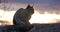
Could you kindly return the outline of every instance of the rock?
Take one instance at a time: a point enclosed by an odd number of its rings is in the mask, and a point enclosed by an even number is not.
[[[21,32],[21,30],[19,26],[18,27],[13,25],[9,25],[5,26],[0,26],[0,32]],[[19,27],[20,30],[18,30]]]
[[[35,24],[34,27],[28,32],[60,32],[60,23],[58,24]]]

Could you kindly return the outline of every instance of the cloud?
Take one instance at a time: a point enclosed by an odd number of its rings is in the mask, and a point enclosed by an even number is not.
[[[1,0],[4,2],[9,2],[20,3],[40,3],[49,4],[53,4],[51,5],[55,4],[59,4],[60,2],[60,0]]]
[[[46,10],[51,11],[55,11],[53,10],[58,11],[60,10],[60,6],[58,5],[59,6],[54,5],[53,7],[53,5],[45,4],[35,4],[34,8],[35,6],[35,9],[45,11]]]
[[[45,10],[51,11],[55,10],[60,11],[60,5],[53,5],[47,4],[37,3],[39,4],[35,3],[34,4],[30,4],[30,5],[34,5],[34,9],[36,10],[47,11]],[[5,3],[7,7],[8,8],[13,10],[14,8],[16,10],[20,8],[24,8],[29,4],[25,3]],[[1,5],[0,8],[2,7],[3,8]]]

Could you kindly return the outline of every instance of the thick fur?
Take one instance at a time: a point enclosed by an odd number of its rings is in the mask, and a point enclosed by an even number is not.
[[[14,16],[13,21],[14,26],[15,25],[19,25],[20,23],[29,24],[30,24],[29,21],[31,17],[31,16],[34,12],[34,8],[29,6],[25,9],[22,8],[18,10],[17,11]]]
[[[17,10],[17,11],[14,16],[13,20],[13,24],[21,27],[20,29],[19,27],[19,30],[24,29],[22,30],[26,30],[24,31],[28,30],[32,28],[32,25],[30,25],[29,21],[31,17],[31,16],[34,12],[34,8],[32,6],[28,5],[26,9],[21,8]]]

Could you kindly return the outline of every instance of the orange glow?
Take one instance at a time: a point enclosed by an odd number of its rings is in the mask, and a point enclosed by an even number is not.
[[[0,12],[0,20],[3,21],[7,21],[9,22],[4,22],[4,24],[0,23],[2,24],[1,25],[7,24],[5,25],[12,25],[13,23],[12,22],[14,14],[16,11],[5,11],[4,13],[4,10],[0,10],[1,14]]]
[[[37,11],[33,11],[36,13],[34,13],[29,21],[31,24],[36,23],[45,24],[52,23],[56,23],[60,22],[60,15],[59,14],[55,14],[54,12],[54,14],[50,14],[46,11],[45,10],[44,14],[39,14],[41,13]],[[0,20],[5,21],[9,21],[10,23],[9,24],[12,23],[13,17],[16,11],[5,11],[5,12],[2,10],[0,10],[1,14],[0,12]],[[8,23],[5,24],[7,25]],[[1,25],[1,24],[0,23],[0,25]]]
[[[60,15],[59,14],[48,14],[48,12],[45,12],[45,14],[40,14],[36,12],[32,15],[32,18],[29,20],[32,25],[33,23],[48,24],[48,23],[57,23],[59,21],[54,19],[60,19]],[[60,20],[59,20],[60,21]]]
[[[5,11],[5,12],[2,10],[0,11],[1,13],[0,14],[1,18],[0,16],[0,20],[5,21],[12,21],[13,19],[14,13],[17,11]],[[2,11],[4,12],[2,13],[1,11]]]
[[[4,11],[0,9],[0,19],[2,16],[3,12]]]
[[[48,14],[48,12],[46,10],[44,14]]]

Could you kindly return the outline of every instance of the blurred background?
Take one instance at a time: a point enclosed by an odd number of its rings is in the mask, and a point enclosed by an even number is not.
[[[7,25],[13,25],[13,17],[16,11],[21,8],[26,8],[28,4],[29,4],[34,7],[34,13],[29,21],[32,25],[34,23],[45,24],[49,24],[56,23],[60,23],[60,0],[0,0],[0,25],[4,25],[2,26]]]

